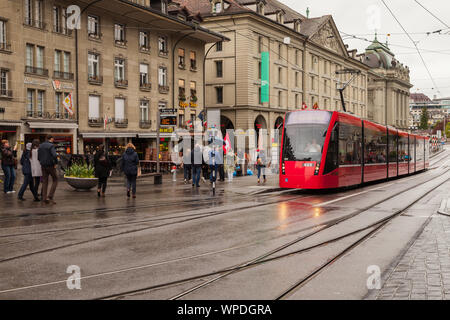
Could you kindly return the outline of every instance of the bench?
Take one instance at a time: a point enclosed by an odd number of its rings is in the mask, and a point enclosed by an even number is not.
[[[145,173],[141,174],[140,178],[149,177],[153,176],[154,178],[154,184],[162,184],[162,175],[163,174],[154,172],[155,173]]]

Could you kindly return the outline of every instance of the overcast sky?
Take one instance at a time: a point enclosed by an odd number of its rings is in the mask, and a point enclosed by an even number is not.
[[[450,97],[450,30],[413,0],[384,0],[414,41],[418,41],[417,45],[440,92],[436,89],[413,44],[390,13],[381,0],[323,0],[319,1],[307,0],[279,0],[302,14],[306,16],[306,8],[309,7],[310,17],[314,17],[331,14],[346,44],[351,48],[356,48],[361,53],[370,43],[366,41],[353,39],[343,36],[342,32],[373,40],[374,36],[374,26],[378,29],[378,40],[386,42],[386,34],[392,34],[388,38],[389,46],[400,62],[410,67],[411,83],[415,86],[411,89],[411,93],[422,92],[426,94],[432,99],[435,94],[439,97]],[[448,25],[450,25],[450,0],[418,0],[421,4]],[[441,34],[425,34],[442,29]]]

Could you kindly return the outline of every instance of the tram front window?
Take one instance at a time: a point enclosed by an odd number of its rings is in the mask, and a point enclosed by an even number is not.
[[[312,161],[319,162],[321,159],[324,143],[328,128],[328,124],[293,124],[291,125],[286,125],[284,134],[283,157],[284,161]]]

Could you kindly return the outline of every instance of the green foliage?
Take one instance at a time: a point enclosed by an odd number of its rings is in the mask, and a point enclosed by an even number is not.
[[[422,113],[421,113],[419,129],[426,130],[428,129],[428,121],[429,119],[427,109],[428,108],[424,107],[422,109]]]
[[[89,178],[95,178],[94,173],[94,168],[85,164],[73,164],[72,166],[66,169],[65,174],[66,177]]]
[[[446,137],[450,137],[450,122],[448,123],[446,123]]]

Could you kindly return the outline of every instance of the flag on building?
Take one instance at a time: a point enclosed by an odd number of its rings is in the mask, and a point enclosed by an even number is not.
[[[314,102],[313,109],[315,110],[319,109],[317,101],[315,104]]]
[[[231,145],[231,141],[229,135],[229,134],[227,131],[224,141],[225,142],[223,148],[224,148],[224,152],[225,154],[230,151],[232,151]]]
[[[305,102],[303,102],[302,105],[301,109],[304,110],[306,110],[308,108]]]
[[[104,128],[106,131],[106,127],[108,122],[108,117],[105,113],[104,120]]]
[[[65,98],[63,102],[63,105],[67,111],[70,115],[73,115],[74,112],[73,111],[72,94],[70,92]]]

